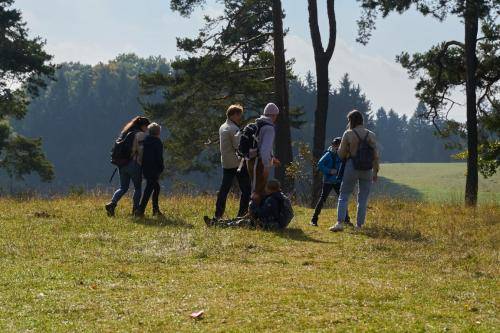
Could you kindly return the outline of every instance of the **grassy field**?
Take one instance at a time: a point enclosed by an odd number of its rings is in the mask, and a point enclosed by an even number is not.
[[[465,163],[418,163],[406,164],[396,163],[394,164],[382,164],[380,176],[382,177],[379,186],[375,187],[375,192],[380,195],[411,198],[419,200],[424,200],[444,202],[463,202],[465,183],[465,175],[466,167]],[[500,203],[500,173],[491,178],[485,179],[480,175],[479,188],[479,198],[480,202],[491,203]]]
[[[201,332],[210,331],[233,332],[376,331],[491,332],[500,330],[499,307],[499,235],[500,209],[498,205],[483,204],[476,210],[468,210],[458,205],[439,203],[429,204],[378,199],[370,204],[367,227],[361,233],[350,230],[340,234],[328,233],[327,228],[333,220],[334,210],[325,210],[318,229],[307,225],[311,210],[296,208],[297,218],[286,232],[276,233],[251,230],[206,229],[200,217],[212,211],[213,197],[180,197],[161,200],[167,218],[137,220],[127,216],[130,201],[122,202],[116,219],[108,219],[101,208],[106,198],[75,197],[55,200],[22,200],[0,199],[0,331],[44,332],[49,331],[111,331]],[[190,312],[204,310],[204,319],[198,320],[189,319]],[[230,213],[235,213],[235,200],[230,201]]]

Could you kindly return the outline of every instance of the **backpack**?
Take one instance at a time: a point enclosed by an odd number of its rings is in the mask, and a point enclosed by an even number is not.
[[[137,131],[131,131],[125,135],[121,135],[115,142],[113,147],[111,151],[111,163],[119,167],[124,166],[128,164],[132,158],[132,150],[135,137]]]
[[[238,156],[245,159],[250,159],[254,158],[258,156],[258,149],[259,133],[262,127],[270,124],[264,122],[256,121],[245,126],[241,131],[241,135],[239,144],[237,152]]]
[[[288,197],[283,194],[281,196],[281,207],[280,211],[279,224],[281,228],[286,228],[290,223],[294,217],[294,213],[291,201]]]
[[[368,142],[369,131],[363,140],[354,129],[353,131],[359,139],[359,143],[356,155],[352,157],[354,168],[357,170],[365,171],[373,169],[373,164],[375,157],[375,150]]]

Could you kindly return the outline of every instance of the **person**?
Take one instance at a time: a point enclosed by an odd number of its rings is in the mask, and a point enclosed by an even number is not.
[[[250,216],[227,220],[209,219],[206,215],[204,218],[208,227],[235,227],[258,228],[269,230],[277,230],[286,228],[292,220],[294,215],[292,206],[290,200],[281,192],[281,183],[277,180],[269,180],[265,187],[265,196],[258,205],[254,200],[250,205],[250,210],[252,214]]]
[[[119,201],[128,190],[131,180],[134,186],[133,203],[133,209],[132,214],[135,214],[139,207],[142,191],[142,172],[141,168],[143,152],[143,142],[146,136],[147,127],[150,123],[149,119],[139,116],[134,118],[128,123],[124,127],[118,140],[122,140],[126,141],[126,138],[131,138],[131,147],[129,151],[130,153],[125,160],[118,168],[120,179],[120,187],[113,195],[112,200],[105,206],[108,216],[114,216],[116,207]]]
[[[140,205],[140,209],[138,213],[139,216],[143,216],[150,198],[152,194],[152,198],[153,216],[163,216],[159,207],[159,199],[160,189],[159,178],[164,169],[163,149],[163,144],[160,138],[161,132],[161,126],[158,124],[153,122],[148,127],[149,135],[145,138],[144,143],[142,165],[142,169],[143,175],[146,180],[146,185]]]
[[[276,124],[280,112],[278,107],[273,103],[268,103],[265,108],[262,116],[255,121],[259,129],[258,134],[257,151],[257,155],[247,161],[248,170],[252,183],[252,200],[258,205],[265,195],[265,189],[270,172],[272,168],[280,165],[280,161],[273,156],[273,149],[275,137],[275,122]]]
[[[242,169],[238,171],[241,160],[237,152],[240,139],[240,127],[242,120],[244,111],[242,106],[238,105],[231,105],[226,112],[226,121],[220,126],[219,133],[220,142],[221,162],[223,170],[223,175],[222,182],[217,197],[214,219],[219,219],[223,217],[225,211],[227,198],[232,186],[234,179],[237,178],[241,193],[239,206],[238,217],[241,217],[247,214],[251,193],[251,187],[249,175],[245,165]]]
[[[312,226],[318,226],[318,220],[325,202],[333,189],[338,196],[340,193],[340,188],[343,176],[341,172],[343,161],[338,155],[338,149],[342,139],[338,137],[332,140],[331,145],[319,161],[318,166],[319,170],[323,173],[323,182],[321,194],[315,208],[311,223]],[[346,223],[350,224],[350,219],[348,213],[346,213]]]
[[[343,135],[338,152],[339,157],[346,161],[345,169],[338,202],[337,213],[337,223],[329,229],[334,232],[342,231],[344,223],[346,220],[348,203],[356,184],[359,184],[358,197],[357,214],[356,218],[357,222],[356,227],[361,228],[365,222],[369,194],[372,181],[376,182],[378,178],[379,166],[379,157],[375,134],[364,127],[364,122],[362,113],[356,110],[352,110],[347,116],[348,122],[348,129]]]

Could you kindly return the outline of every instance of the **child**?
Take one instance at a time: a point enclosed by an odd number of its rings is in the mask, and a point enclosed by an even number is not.
[[[139,216],[143,216],[152,193],[153,216],[163,216],[159,208],[159,195],[160,189],[159,178],[164,169],[163,150],[163,145],[160,138],[161,130],[161,126],[156,123],[151,123],[148,127],[149,134],[144,141],[143,159],[142,164],[144,177],[146,180],[146,187],[140,204],[140,208],[138,214]]]
[[[319,159],[318,166],[319,170],[324,174],[322,191],[311,221],[311,226],[318,226],[318,219],[324,204],[332,190],[333,189],[339,196],[343,173],[341,171],[343,162],[337,154],[342,138],[338,137],[333,139],[331,145],[320,160]],[[348,214],[347,213],[346,223],[350,223]]]
[[[281,186],[278,180],[271,180],[267,182],[265,190],[266,195],[258,206],[255,202],[251,202],[250,209],[252,217],[240,218],[229,220],[220,220],[210,219],[205,215],[205,222],[207,226],[228,227],[244,227],[268,229],[272,229],[273,230],[286,228],[294,216],[290,200],[281,192]]]

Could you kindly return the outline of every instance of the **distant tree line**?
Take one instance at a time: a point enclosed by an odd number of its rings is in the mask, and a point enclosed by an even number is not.
[[[76,63],[64,63],[59,66],[55,74],[56,81],[47,81],[48,86],[31,103],[26,118],[14,124],[18,132],[23,135],[42,138],[44,152],[53,164],[55,171],[54,187],[61,189],[74,185],[94,186],[107,184],[112,169],[109,163],[109,149],[124,123],[134,116],[143,113],[141,102],[138,75],[159,72],[169,75],[171,67],[165,59],[157,57],[141,58],[132,54],[119,56],[108,63],[93,66]],[[369,127],[378,134],[383,162],[441,162],[450,161],[451,151],[444,149],[443,141],[433,135],[435,129],[428,121],[418,116],[425,108],[421,105],[410,119],[391,110],[387,112],[382,108],[373,114],[370,102],[359,86],[352,82],[347,73],[330,94],[326,145],[334,136],[341,136],[345,129],[347,113],[354,108],[364,113]],[[303,80],[293,80],[290,85],[291,107],[301,109],[300,128],[292,131],[293,141],[306,143],[312,146],[314,108],[316,97],[314,78],[310,74]],[[175,154],[175,150],[169,151],[168,146],[177,146],[176,137],[167,135],[173,132],[177,123],[161,119],[166,130],[167,156]],[[173,176],[177,167],[176,158],[169,157],[167,167]],[[213,158],[212,167],[205,172],[217,172],[218,158]],[[214,133],[207,133],[203,141],[218,136]],[[224,110],[220,109],[220,116],[224,117]],[[252,112],[248,117],[256,116]],[[187,177],[194,182],[195,178]]]

